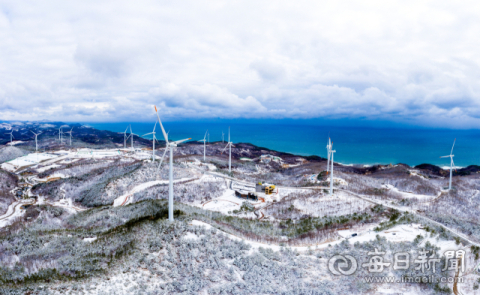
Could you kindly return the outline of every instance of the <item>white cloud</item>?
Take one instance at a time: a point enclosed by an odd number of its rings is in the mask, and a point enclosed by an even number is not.
[[[75,3],[67,1],[3,1],[0,5],[0,117],[6,120],[23,120],[44,119],[70,121],[151,120],[151,104],[159,104],[166,119],[187,117],[256,118],[365,118],[417,123],[423,125],[454,127],[480,127],[480,58],[478,54],[480,29],[478,1],[457,3],[422,1],[346,1],[336,2],[298,1],[287,3],[275,3],[268,1],[219,2],[215,1],[175,1],[171,2],[145,1],[84,1]]]

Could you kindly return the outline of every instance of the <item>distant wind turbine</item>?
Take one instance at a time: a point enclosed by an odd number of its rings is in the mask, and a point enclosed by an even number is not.
[[[153,129],[153,132],[142,135],[144,136],[141,137],[152,134],[153,136],[152,141],[153,145],[152,150],[152,161],[155,161],[155,141],[157,140],[156,135],[155,129],[156,127],[157,122],[156,121]]]
[[[72,129],[70,131],[64,132],[70,135],[70,147],[72,144],[72,136],[73,126]]]
[[[130,135],[128,136],[131,136],[131,149],[134,150],[133,141],[133,136],[135,135],[139,136],[138,135],[133,133],[132,131],[131,124],[130,126]]]
[[[334,157],[334,153],[337,151],[333,150],[332,151],[333,146],[333,142],[332,141],[330,149],[331,157],[330,163],[331,165],[330,185],[330,195],[333,195],[333,175]]]
[[[62,127],[59,127],[59,142],[62,142],[61,136],[62,132],[61,128],[62,130]]]
[[[203,142],[204,144],[204,162],[206,162],[206,139],[208,131],[208,129],[205,134],[204,139],[197,141],[199,142]]]
[[[449,188],[447,189],[451,190],[452,180],[452,171],[455,165],[454,164],[453,157],[454,157],[453,153],[453,149],[455,144],[456,139],[455,137],[454,143],[453,143],[450,155],[439,157],[442,158],[446,158],[450,157],[451,161],[450,162],[450,171]]]
[[[126,141],[128,140],[129,136],[126,135],[128,128],[128,126],[124,132],[124,149],[126,149]]]
[[[35,132],[31,131],[35,136],[36,151],[37,152],[38,151],[37,136],[41,134],[41,132],[37,134],[38,133],[33,133]]]
[[[222,143],[224,143],[224,132],[222,130]]]
[[[10,133],[6,133],[9,134],[10,134],[10,140],[11,138],[10,143],[14,142],[13,141],[13,137],[14,139],[13,132],[13,128]]]
[[[158,120],[160,126],[166,143],[165,151],[158,166],[157,170],[157,174],[160,167],[163,161],[165,155],[168,149],[170,149],[169,166],[169,208],[168,210],[169,220],[173,222],[174,219],[173,214],[173,149],[177,147],[181,143],[185,141],[190,140],[191,138],[175,141],[168,141],[168,136],[164,129],[159,116],[155,105],[155,110]]]
[[[230,140],[230,128],[229,126],[228,137],[228,141],[226,146],[222,152],[222,153],[226,151],[227,148],[229,148],[229,173],[231,173],[231,148],[233,145],[233,144]]]
[[[331,155],[332,145],[330,137],[327,145],[326,147],[327,149],[327,174],[328,176],[329,164]]]

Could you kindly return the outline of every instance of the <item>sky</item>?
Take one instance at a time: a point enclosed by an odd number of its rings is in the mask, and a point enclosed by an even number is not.
[[[161,117],[167,120],[200,119],[287,119],[358,120],[443,128],[480,128],[480,3],[476,1],[203,1],[17,1],[1,0],[0,8],[0,120],[45,120],[75,122],[154,121],[153,103],[158,106]]]

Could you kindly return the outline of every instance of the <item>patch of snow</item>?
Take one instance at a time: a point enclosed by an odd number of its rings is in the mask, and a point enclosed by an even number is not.
[[[187,233],[183,238],[183,239],[196,240],[200,238],[195,234],[191,232],[187,232]]]
[[[7,145],[12,146],[14,146],[18,144],[24,143],[24,141],[21,141],[20,140],[16,141],[8,142]]]
[[[83,241],[91,243],[92,242],[98,239],[97,238],[95,235],[95,237],[89,238],[84,238]]]

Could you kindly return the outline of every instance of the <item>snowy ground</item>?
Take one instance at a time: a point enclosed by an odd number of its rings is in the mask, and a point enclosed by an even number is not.
[[[157,181],[151,181],[140,184],[136,186],[131,190],[127,193],[115,199],[113,205],[115,207],[119,206],[123,206],[129,204],[131,201],[130,197],[134,194],[155,185],[162,184],[167,184],[170,182],[167,180],[161,180]],[[182,179],[178,179],[174,180],[174,184],[176,182],[181,182],[191,180],[194,178],[180,178]]]
[[[11,222],[17,218],[22,216],[25,212],[25,210],[20,207],[25,204],[30,204],[33,202],[30,200],[20,200],[22,201],[17,201],[12,203],[8,208],[6,213],[5,214],[0,216],[0,228],[9,225]]]
[[[222,233],[224,234],[228,237],[233,240],[242,240],[246,243],[252,246],[252,249],[250,249],[251,254],[252,253],[256,250],[261,247],[263,248],[267,248],[271,249],[275,251],[279,251],[282,247],[278,245],[272,244],[268,244],[257,242],[246,240],[230,234],[223,232]],[[198,226],[203,226],[209,229],[213,227],[209,224],[201,221],[196,220],[192,220],[191,225]],[[312,248],[309,247],[289,247],[298,251],[306,251]],[[190,233],[189,238],[197,238],[199,237],[195,235]],[[221,230],[216,229],[219,231]]]
[[[377,235],[384,237],[389,241],[394,242],[403,242],[407,241],[412,242],[417,235],[425,235],[428,233],[419,227],[421,226],[418,224],[404,225],[398,225],[390,229],[384,231],[378,232],[374,231],[374,228],[378,225],[374,224],[360,230],[342,230],[337,232],[341,237],[348,239],[352,243],[358,242],[362,243],[376,239]],[[357,236],[352,236],[352,234],[357,234]]]
[[[337,191],[331,197],[328,193],[324,195],[319,192],[317,197],[312,197],[305,199],[296,199],[293,203],[294,207],[304,213],[315,217],[330,216],[338,216],[351,214],[357,212],[362,212],[371,206],[371,203],[364,201],[352,196],[349,194],[341,191]],[[292,194],[295,190],[288,191]]]
[[[235,190],[227,189],[222,196],[208,202],[204,203],[201,207],[206,210],[215,211],[228,215],[231,211],[240,209],[241,203],[242,205],[243,200],[236,197],[235,194]]]
[[[38,168],[35,170],[39,173],[41,173],[50,169],[52,169],[62,166],[57,164],[51,164],[53,165],[44,166],[40,168]]]
[[[60,207],[65,209],[69,211],[71,213],[75,213],[81,211],[87,210],[88,209],[79,208],[79,207],[74,205],[72,199],[63,199],[56,202],[50,203],[52,202],[43,202],[49,204],[56,207]]]
[[[18,144],[24,143],[24,141],[11,141],[13,142],[8,142],[7,145],[14,146]]]
[[[389,190],[393,191],[402,195],[402,197],[407,198],[416,198],[423,201],[428,201],[433,199],[437,197],[442,193],[440,191],[436,196],[426,195],[416,194],[414,193],[401,191],[392,185],[388,184],[384,184],[383,187]]]
[[[13,172],[20,168],[33,165],[36,165],[43,161],[51,159],[54,159],[58,157],[57,155],[45,153],[32,153],[15,159],[4,163],[1,166],[2,169]]]

